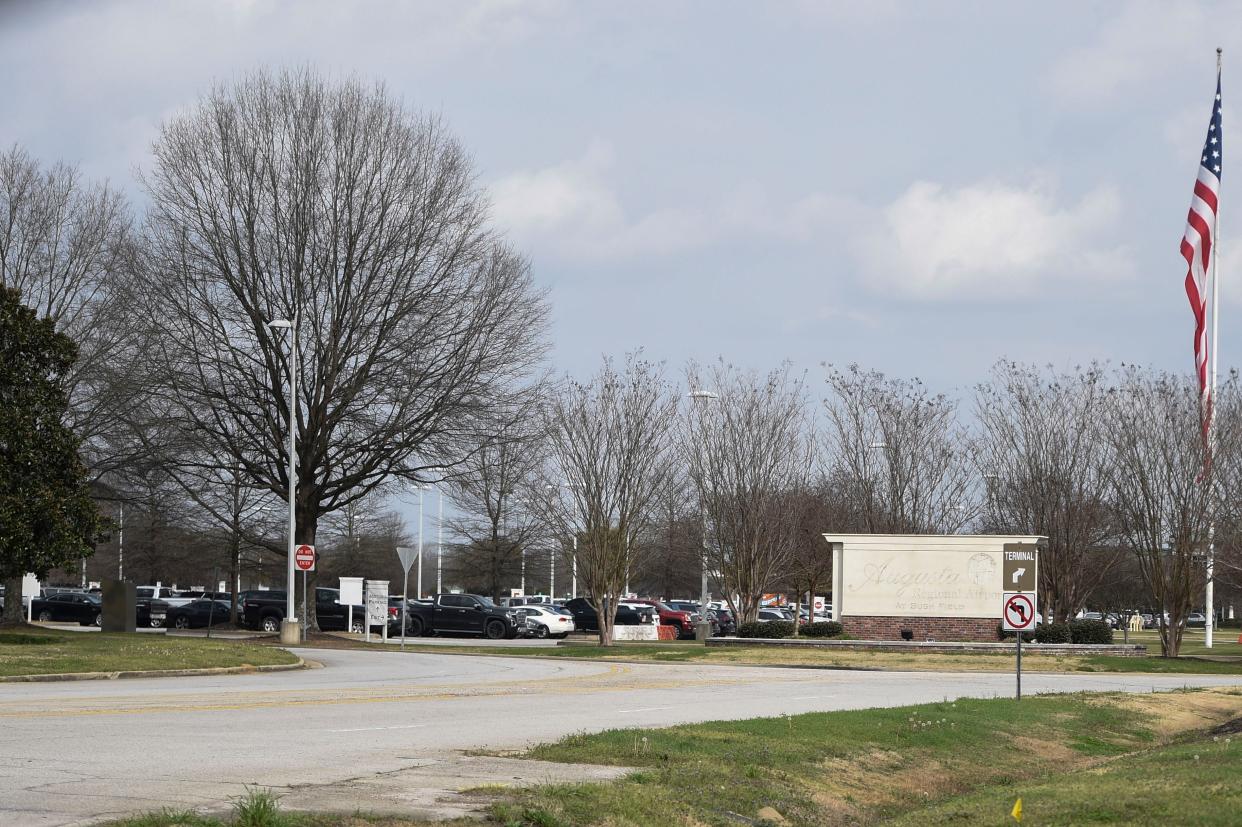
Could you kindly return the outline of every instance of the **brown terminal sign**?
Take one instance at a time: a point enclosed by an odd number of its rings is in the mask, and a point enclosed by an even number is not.
[[[1037,547],[1033,544],[1007,543],[1003,546],[1002,559],[1003,592],[1036,592],[1038,580],[1037,575]]]

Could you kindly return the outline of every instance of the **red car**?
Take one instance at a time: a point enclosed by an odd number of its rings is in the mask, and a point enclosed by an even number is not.
[[[633,599],[625,601],[628,603],[648,605],[656,609],[661,624],[677,627],[679,638],[695,638],[695,624],[699,617],[689,612],[676,610],[657,600],[651,599]]]

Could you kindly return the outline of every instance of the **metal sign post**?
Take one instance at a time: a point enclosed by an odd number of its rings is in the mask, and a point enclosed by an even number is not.
[[[1027,543],[1007,543],[1003,545],[1002,560],[1003,595],[1002,614],[1002,628],[1006,631],[1014,631],[1016,640],[1016,699],[1021,700],[1021,672],[1022,634],[1035,629],[1037,618],[1038,546]]]
[[[1002,629],[1016,633],[1016,672],[1017,700],[1021,699],[1021,659],[1022,633],[1035,629],[1036,609],[1034,594],[1025,592],[1006,592],[1004,596],[1002,615]]]
[[[315,569],[316,554],[314,546],[302,544],[295,548],[295,566],[302,571],[302,594],[303,598],[301,635],[303,640],[306,640],[307,631],[308,613],[307,572]]]
[[[405,646],[408,600],[408,586],[409,572],[416,555],[418,556],[421,564],[421,556],[417,554],[414,548],[408,547],[397,547],[397,552],[404,571],[401,622],[401,645],[403,650]]]

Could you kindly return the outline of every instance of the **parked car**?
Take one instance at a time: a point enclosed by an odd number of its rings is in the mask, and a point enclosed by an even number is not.
[[[432,605],[410,603],[407,633],[416,636],[439,633],[458,634],[476,634],[492,639],[511,639],[523,631],[524,621],[520,620],[515,609],[498,606],[488,597],[470,594],[436,594]]]
[[[1192,612],[1186,616],[1186,627],[1206,627],[1206,618],[1205,614],[1198,612]]]
[[[47,597],[36,598],[33,602],[32,611],[33,618],[41,622],[76,622],[84,626],[91,625],[102,626],[102,602],[98,596],[80,592],[65,592]]]
[[[1151,613],[1143,613],[1141,614],[1143,629],[1153,629],[1157,627],[1157,623],[1155,615]]]
[[[136,595],[138,599],[159,599],[165,601],[169,607],[184,605],[192,601],[195,597],[162,585],[160,586],[140,586],[136,588]]]
[[[184,605],[171,607],[167,612],[166,624],[169,628],[184,629],[205,627],[229,622],[231,595],[228,600],[222,600],[211,597],[201,597]]]
[[[726,609],[716,609],[709,612],[714,624],[713,635],[729,636],[736,633],[737,625],[731,612]]]
[[[572,613],[566,609],[555,609],[549,606],[533,604],[522,607],[526,614],[527,624],[532,628],[533,636],[538,638],[553,637],[563,639],[576,629]]]
[[[772,608],[759,608],[757,618],[758,622],[789,621],[790,617],[784,612],[778,609]]]
[[[152,598],[144,598],[138,597],[136,601],[136,626],[146,628],[159,628],[165,625],[167,614],[171,607],[163,600]]]
[[[598,616],[594,608],[586,598],[580,597],[569,600],[565,606],[572,614],[576,629],[580,631],[599,631]],[[616,625],[638,625],[645,622],[649,622],[654,616],[653,610],[649,607],[644,607],[647,611],[641,612],[622,603],[618,605],[615,620]]]
[[[661,601],[652,599],[636,599],[627,602],[650,606],[656,610],[661,624],[672,626],[677,630],[679,638],[695,638],[695,626],[699,618],[696,613],[674,609]]]
[[[286,592],[282,590],[269,590],[255,593],[247,597],[242,608],[244,625],[248,628],[268,632],[278,632],[285,616]],[[349,621],[349,606],[339,604],[339,589],[317,587],[316,592],[316,615],[320,629],[327,631],[344,631]],[[361,633],[365,631],[365,606],[353,606],[352,617],[353,625],[350,631]],[[391,619],[393,612],[390,606],[389,614]]]

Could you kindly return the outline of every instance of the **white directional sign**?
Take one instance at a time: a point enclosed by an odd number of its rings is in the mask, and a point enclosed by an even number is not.
[[[1002,615],[1003,630],[1008,631],[1030,631],[1035,628],[1036,616],[1035,598],[1033,594],[1024,592],[1005,592]]]
[[[367,622],[369,626],[382,626],[386,627],[389,615],[388,608],[388,581],[366,580],[366,602]]]

